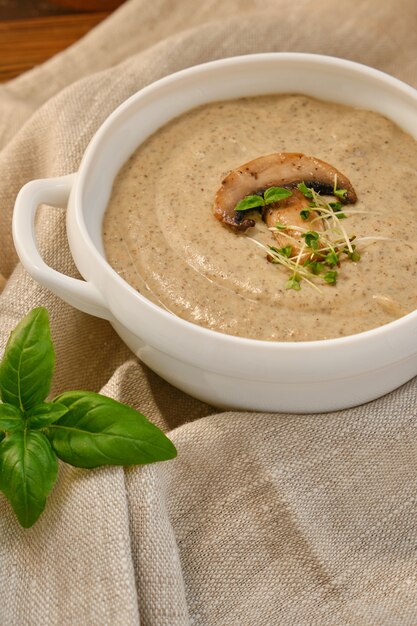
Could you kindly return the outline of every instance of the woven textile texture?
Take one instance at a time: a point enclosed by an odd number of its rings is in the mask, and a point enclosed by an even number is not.
[[[174,71],[215,58],[264,51],[304,51],[336,55],[373,65],[417,86],[417,6],[414,0],[228,0],[179,0],[130,0],[74,47],[0,88],[0,272],[8,280],[0,299],[0,343],[3,350],[9,332],[29,309],[40,304],[49,308],[58,360],[53,393],[80,388],[97,390],[136,407],[169,433],[179,451],[177,460],[128,470],[109,468],[88,471],[61,465],[59,480],[38,523],[30,530],[21,530],[6,499],[0,494],[0,623],[5,626],[135,625],[154,626],[414,626],[417,622],[417,404],[415,379],[385,398],[355,409],[322,415],[291,416],[282,414],[222,413],[181,393],[140,364],[120,341],[109,324],[76,311],[33,282],[18,263],[11,239],[11,215],[17,191],[30,179],[62,175],[76,171],[85,147],[97,128],[116,106],[143,86]],[[43,256],[56,270],[77,276],[65,240],[65,209],[43,207],[38,212],[38,236]]]

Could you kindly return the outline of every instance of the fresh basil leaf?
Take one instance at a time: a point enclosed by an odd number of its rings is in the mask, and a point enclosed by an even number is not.
[[[15,406],[8,404],[1,403],[0,406],[0,431],[4,433],[11,433],[23,429],[25,425],[25,422],[20,411]]]
[[[10,335],[0,367],[0,391],[3,402],[11,404],[23,411],[30,409],[44,400],[49,393],[54,366],[55,355],[50,333],[48,313],[44,307],[34,309],[24,317]]]
[[[236,206],[234,210],[237,211],[244,211],[264,206],[265,202],[262,196],[256,195],[248,195],[241,200]]]
[[[46,433],[58,457],[68,463],[78,467],[91,468],[107,464],[122,465],[141,464],[170,459],[176,456],[176,450],[173,444],[160,430],[137,411],[110,398],[92,392],[75,391],[62,393],[55,401],[67,407],[69,412],[47,428]]]
[[[11,503],[21,525],[26,528],[34,524],[44,509],[47,497],[53,486],[57,476],[58,465],[56,457],[47,438],[41,433],[25,429],[24,431],[16,432],[6,437],[0,444],[0,488]]]
[[[28,420],[28,426],[33,429],[43,428],[56,421],[61,417],[68,412],[68,408],[62,404],[52,402],[47,403],[42,403],[36,406],[25,413],[25,416]]]
[[[271,203],[278,202],[289,197],[293,195],[291,191],[285,188],[281,187],[269,187],[264,193],[264,200],[266,205]]]
[[[309,198],[313,198],[313,193],[311,189],[306,186],[304,181],[297,185],[298,190],[306,197]]]

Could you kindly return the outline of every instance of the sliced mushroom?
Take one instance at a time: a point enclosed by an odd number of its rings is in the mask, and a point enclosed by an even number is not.
[[[321,193],[332,195],[336,175],[338,188],[346,189],[347,192],[344,201],[348,203],[355,203],[357,198],[353,187],[348,179],[334,167],[322,160],[299,153],[275,153],[270,155],[259,157],[231,171],[224,179],[221,186],[216,194],[213,210],[215,217],[227,226],[235,231],[244,231],[255,225],[255,221],[247,217],[243,211],[235,211],[236,204],[245,196],[262,192],[271,186],[294,187],[301,182]]]
[[[277,223],[291,227],[291,229],[285,230],[274,230],[273,234],[278,243],[278,247],[292,246],[291,257],[298,254],[303,243],[302,234],[309,229],[309,225],[313,219],[317,218],[318,214],[310,210],[308,217],[304,220],[299,213],[304,209],[309,208],[310,200],[303,195],[296,187],[292,192],[291,196],[276,203],[270,204],[264,207],[263,214],[263,219],[269,228],[275,227]],[[323,230],[323,225],[321,220],[315,220],[313,230],[319,232]],[[300,258],[302,262],[310,255],[311,250]]]

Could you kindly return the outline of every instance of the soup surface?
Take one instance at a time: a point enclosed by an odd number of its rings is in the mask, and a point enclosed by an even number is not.
[[[417,250],[417,142],[384,117],[376,113],[320,101],[300,95],[271,95],[207,104],[180,116],[156,132],[127,161],[117,176],[104,220],[104,244],[108,261],[123,278],[147,298],[174,314],[197,324],[228,334],[265,340],[296,341],[332,338],[357,333],[385,324],[417,308],[416,254]],[[338,269],[337,283],[320,285],[320,293],[303,281],[301,290],[287,289],[288,269],[268,262],[264,250],[252,240],[268,245],[275,242],[261,218],[244,234],[237,234],[224,226],[214,217],[212,210],[215,195],[225,175],[243,163],[275,152],[300,152],[327,161],[349,178],[358,195],[358,203],[349,207],[357,211],[342,221],[346,232],[356,235],[360,262],[344,260]]]

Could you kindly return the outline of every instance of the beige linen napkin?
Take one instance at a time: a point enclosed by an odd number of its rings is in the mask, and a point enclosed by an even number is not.
[[[166,384],[131,355],[107,323],[74,310],[34,283],[17,262],[11,239],[11,214],[17,190],[29,179],[75,172],[85,147],[98,126],[119,103],[146,84],[175,70],[215,58],[261,51],[288,50],[331,54],[364,62],[391,73],[417,86],[417,8],[414,0],[297,0],[207,0],[201,3],[191,0],[131,0],[78,44],[47,63],[0,88],[0,272],[10,278],[0,298],[0,343],[3,350],[9,331],[30,308],[41,304],[49,308],[57,351],[57,368],[53,393],[73,388],[91,388],[133,405],[168,432],[180,451],[177,460],[133,469],[110,468],[88,471],[61,465],[59,481],[39,522],[30,530],[20,529],[6,500],[0,495],[0,624],[7,626],[41,625],[254,626],[296,626],[417,625],[417,404],[415,379],[387,397],[352,410],[321,415],[219,413]],[[38,229],[44,258],[58,270],[76,275],[65,241],[64,208],[40,210]]]

